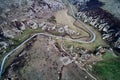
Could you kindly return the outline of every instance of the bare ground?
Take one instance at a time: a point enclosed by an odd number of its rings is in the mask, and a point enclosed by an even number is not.
[[[73,63],[74,64],[69,64],[69,65],[64,67],[63,71],[63,75],[61,80],[92,80],[90,76],[86,75],[86,73]]]
[[[80,33],[82,37],[83,36],[88,36],[88,33],[83,30],[78,28],[73,24],[75,21],[75,19],[71,16],[69,16],[67,12],[68,12],[68,9],[62,9],[64,10],[57,11],[55,15],[57,23],[60,24],[68,25],[69,27],[70,28]],[[82,27],[81,24],[80,26]]]
[[[76,64],[72,63],[64,67],[63,68],[61,72],[61,67],[63,66],[63,62],[61,62],[60,58],[62,57],[61,54],[61,53],[57,47],[54,45],[55,41],[52,39],[48,37],[44,36],[39,36],[35,39],[38,39],[34,42],[30,41],[29,43],[27,48],[21,53],[20,53],[18,58],[17,56],[16,59],[14,61],[8,68],[4,74],[4,79],[9,78],[13,80],[93,80],[88,76],[88,74],[81,70]],[[60,70],[62,75],[59,74]],[[31,45],[29,45],[30,44],[31,42]],[[22,57],[19,56],[24,56]],[[59,79],[58,78],[59,76]]]

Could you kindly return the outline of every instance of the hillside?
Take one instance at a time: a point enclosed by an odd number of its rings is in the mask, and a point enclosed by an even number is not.
[[[101,7],[105,10],[106,10],[112,14],[116,17],[120,19],[120,0],[98,0],[104,3],[105,4]],[[112,6],[111,7],[111,5],[112,5]]]

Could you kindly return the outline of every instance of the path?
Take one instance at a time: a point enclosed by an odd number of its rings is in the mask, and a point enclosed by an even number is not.
[[[3,70],[5,63],[5,62],[9,56],[22,46],[34,37],[38,35],[43,35],[53,37],[60,39],[65,38],[63,39],[69,40],[74,42],[83,43],[91,43],[95,41],[96,37],[96,36],[93,31],[90,30],[86,25],[82,23],[82,25],[84,25],[87,30],[88,30],[92,37],[93,35],[93,37],[90,41],[86,41],[76,40],[69,38],[58,36],[53,35],[45,33],[37,33],[32,36],[23,42],[21,44],[11,51],[3,58],[2,63],[0,69],[0,78],[3,72]],[[77,21],[77,19],[74,15],[74,13],[72,7],[73,6],[70,6],[72,11],[73,16]],[[82,22],[80,21],[79,21],[80,23]]]

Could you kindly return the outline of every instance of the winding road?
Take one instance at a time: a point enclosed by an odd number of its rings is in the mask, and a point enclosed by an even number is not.
[[[63,39],[64,38],[65,40],[69,40],[74,42],[83,43],[91,43],[95,41],[96,37],[97,36],[93,33],[95,32],[93,32],[83,23],[82,22],[83,27],[84,25],[85,27],[91,35],[92,36],[93,36],[91,40],[87,41],[78,40],[69,38],[58,36],[53,35],[45,33],[37,33],[33,35],[29,38],[23,42],[18,46],[14,49],[8,53],[7,54],[3,59],[1,64],[0,71],[0,78],[1,76],[2,75],[5,63],[5,62],[10,55],[12,54],[22,46],[34,37],[38,35],[41,35],[53,37],[59,39]],[[74,13],[72,7],[71,8],[72,12],[72,13],[74,17]],[[75,16],[74,18],[76,19]],[[81,22],[80,21],[80,23],[81,23]]]
[[[21,44],[11,51],[3,58],[0,70],[0,75],[1,77],[2,73],[6,59],[13,53],[22,46],[34,37],[38,35],[42,35],[47,36],[54,37],[58,39],[63,39],[64,38],[65,40],[69,40],[74,42],[83,43],[92,43],[93,41],[94,40],[88,41],[84,41],[76,40],[69,38],[59,36],[57,36],[45,33],[37,33],[35,34],[23,42]]]
[[[69,2],[67,1],[68,4],[72,13],[72,17],[84,26],[84,29],[91,35],[92,39],[91,38],[90,42],[94,42],[96,38],[96,34],[91,30],[87,27],[89,26],[85,24],[81,21],[80,20],[79,18],[75,16],[75,14],[73,10],[73,8]]]

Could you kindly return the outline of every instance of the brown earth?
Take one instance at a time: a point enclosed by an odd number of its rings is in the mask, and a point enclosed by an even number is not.
[[[90,76],[89,76],[82,70],[76,65],[73,63],[72,64],[68,64],[70,65],[64,67],[63,70],[62,75],[62,79],[60,80],[92,80]]]
[[[29,43],[31,42],[31,48],[30,45],[26,48],[23,52],[18,55],[20,57],[16,57],[12,64],[6,69],[6,70],[4,74],[4,79],[9,78],[13,80],[91,80],[91,78],[90,77],[86,78],[84,77],[89,75],[83,71],[73,63],[70,64],[70,65],[63,67],[62,71],[61,71],[61,67],[63,66],[62,62],[60,61],[61,55],[61,53],[55,45],[55,41],[52,39],[48,37],[44,36],[38,36],[36,41],[34,42],[31,41]],[[57,72],[61,72],[61,74],[63,75],[61,75]],[[61,79],[58,79],[58,77],[61,77]]]

